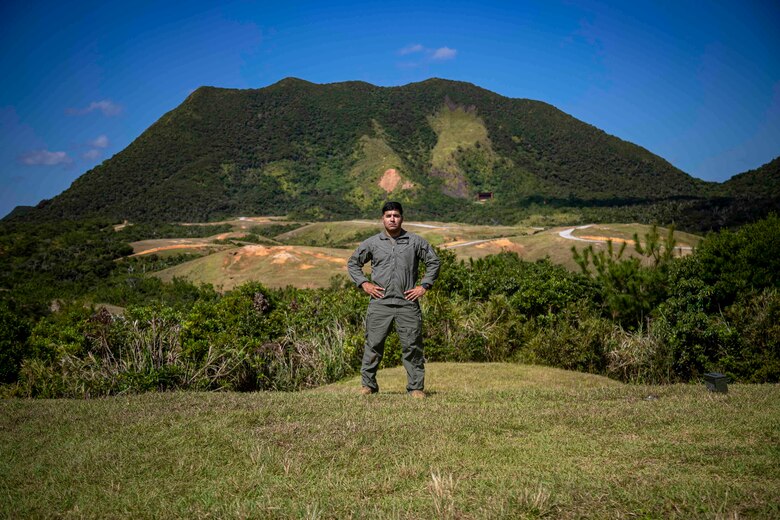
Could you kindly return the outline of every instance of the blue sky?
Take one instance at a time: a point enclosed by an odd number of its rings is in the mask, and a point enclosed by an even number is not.
[[[508,97],[542,100],[607,132],[640,145],[696,177],[719,182],[780,156],[780,4],[776,1],[665,1],[579,2],[575,1],[391,2],[354,1],[322,2],[210,2],[91,1],[53,2],[7,0],[0,5],[0,71],[0,217],[17,205],[31,205],[62,192],[80,175],[123,149],[163,114],[179,105],[191,91],[202,85],[239,88],[262,88],[290,75],[318,83],[360,80],[383,86],[401,85],[434,77],[468,81]]]

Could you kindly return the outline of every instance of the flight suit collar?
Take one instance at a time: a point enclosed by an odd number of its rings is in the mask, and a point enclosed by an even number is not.
[[[392,239],[397,241],[397,240],[401,239],[408,238],[408,233],[402,227],[400,235],[394,239]],[[383,240],[391,240],[392,238],[387,234],[386,230],[383,230],[380,234],[380,239]]]

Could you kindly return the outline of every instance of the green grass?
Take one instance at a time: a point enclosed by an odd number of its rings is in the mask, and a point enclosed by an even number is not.
[[[447,170],[454,166],[453,158],[459,147],[467,148],[479,142],[489,147],[488,133],[484,123],[475,113],[467,112],[460,108],[453,110],[441,108],[435,115],[429,116],[429,122],[435,131],[438,137],[436,145],[432,151],[432,166]]]
[[[337,244],[350,244],[350,248],[354,249],[363,238],[379,232],[382,228],[379,219],[375,221],[353,221],[319,222],[311,223],[294,230],[276,236],[275,239],[281,242],[296,245],[304,245],[326,247],[333,247]]]
[[[428,122],[437,134],[437,142],[431,153],[431,164],[434,170],[438,171],[444,182],[444,193],[461,198],[469,198],[474,188],[468,181],[469,173],[474,175],[478,172],[466,172],[458,165],[457,156],[460,151],[474,147],[478,145],[483,148],[484,158],[488,165],[495,160],[485,124],[474,112],[467,111],[461,108],[453,109],[443,107],[434,115],[428,116]]]
[[[358,379],[303,393],[182,393],[148,394],[87,401],[59,400],[0,400],[0,517],[171,518],[356,518],[775,518],[780,516],[780,388],[776,385],[731,385],[728,395],[708,393],[702,385],[629,386],[596,376],[538,367],[503,364],[429,364],[427,374],[428,400],[416,401],[404,395],[404,369],[396,368],[380,372],[381,394],[365,397],[357,396]]]
[[[373,220],[360,220],[312,223],[295,230],[274,237],[279,241],[297,245],[311,245],[336,247],[341,244],[350,249],[354,249],[361,240],[357,238],[369,236],[382,230],[380,219]],[[438,246],[456,241],[466,241],[517,235],[530,232],[529,228],[522,226],[494,226],[453,223],[408,221],[403,225],[406,229],[423,237],[433,245]]]

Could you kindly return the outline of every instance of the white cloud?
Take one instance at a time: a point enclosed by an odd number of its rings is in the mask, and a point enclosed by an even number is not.
[[[72,159],[63,151],[53,152],[46,150],[34,150],[23,154],[19,157],[19,161],[26,165],[40,165],[51,166],[61,164],[68,164],[72,163]]]
[[[445,60],[454,59],[457,54],[457,50],[445,46],[437,49],[434,51],[431,57],[432,60]]]
[[[95,139],[89,142],[89,145],[95,148],[107,148],[109,145],[109,138],[105,135],[100,135]]]
[[[93,160],[99,158],[101,154],[101,151],[96,149],[92,149],[82,154],[82,158],[88,160]]]
[[[398,67],[403,69],[422,67],[434,62],[439,62],[456,59],[457,53],[456,49],[445,46],[434,49],[425,47],[421,44],[410,44],[398,50],[397,54],[401,56],[407,56],[406,61],[397,64]]]
[[[115,116],[120,115],[123,109],[122,106],[109,100],[102,100],[100,101],[93,101],[88,107],[81,109],[70,108],[66,110],[66,113],[70,115],[84,115],[96,111],[100,111],[106,116]]]
[[[422,52],[425,50],[424,46],[420,44],[410,44],[403,48],[398,51],[398,55],[405,55]]]

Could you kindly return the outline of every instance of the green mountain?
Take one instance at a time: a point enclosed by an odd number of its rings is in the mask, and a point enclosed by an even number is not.
[[[756,169],[745,172],[734,176],[723,184],[724,191],[731,196],[756,198],[763,199],[780,199],[780,156],[770,162]]]
[[[263,89],[243,90],[202,87],[149,128],[122,152],[78,178],[67,191],[31,210],[16,211],[12,216],[22,219],[82,218],[96,216],[131,220],[202,221],[244,214],[295,214],[312,218],[337,218],[374,215],[382,199],[398,199],[415,209],[416,218],[456,219],[460,215],[507,215],[531,203],[588,206],[604,206],[706,199],[720,186],[695,179],[643,148],[610,135],[541,101],[507,98],[468,83],[434,79],[398,87],[377,87],[360,81],[318,85],[290,77]],[[492,193],[492,199],[482,205],[475,202],[478,193]]]

